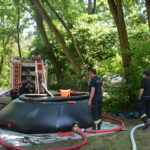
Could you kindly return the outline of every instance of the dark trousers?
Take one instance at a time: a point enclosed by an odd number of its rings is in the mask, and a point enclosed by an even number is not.
[[[147,120],[145,119],[150,119],[150,96],[143,96],[139,102],[138,101],[138,106],[139,112],[141,116],[141,118]]]
[[[102,104],[102,97],[100,96],[96,97],[94,97],[92,101],[92,105],[91,109],[92,111],[93,120],[96,121],[102,118],[102,114],[101,110]]]

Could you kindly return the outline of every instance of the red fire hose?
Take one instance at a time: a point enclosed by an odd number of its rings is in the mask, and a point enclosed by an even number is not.
[[[77,133],[82,136],[83,140],[82,143],[72,146],[58,149],[46,149],[49,150],[73,150],[79,148],[83,146],[87,143],[88,140],[87,137],[83,132],[80,131],[78,132]]]
[[[123,121],[115,118],[114,117],[106,116],[108,115],[103,115],[103,117],[109,119],[120,123],[121,125],[119,127],[111,129],[97,130],[90,130],[86,129],[85,132],[90,133],[98,133],[111,132],[118,131],[122,129],[122,127],[123,129],[125,125]]]
[[[125,125],[123,121],[115,118],[113,117],[108,116],[104,115],[102,116],[105,117],[105,118],[113,120],[118,122],[122,124],[119,126],[119,127],[111,129],[99,130],[85,130],[85,132],[90,133],[97,133],[112,132],[121,130],[124,126]],[[85,134],[78,128],[77,127],[75,131],[74,129],[75,132],[82,136],[83,140],[82,143],[68,147],[55,149],[46,149],[49,150],[71,150],[79,148],[83,146],[87,143],[87,138]],[[8,144],[9,143],[6,143],[1,137],[0,140],[0,144],[5,147],[9,149],[10,150],[28,150],[23,148],[13,146]]]
[[[77,133],[82,136],[83,140],[82,143],[68,147],[63,148],[49,149],[45,149],[48,150],[71,150],[79,148],[85,145],[86,144],[88,139],[87,139],[86,135],[82,132],[81,131],[79,128],[77,131],[76,129],[76,133]],[[10,150],[28,150],[23,148],[13,146],[8,144],[9,143],[6,143],[1,137],[0,139],[0,144],[6,148]]]

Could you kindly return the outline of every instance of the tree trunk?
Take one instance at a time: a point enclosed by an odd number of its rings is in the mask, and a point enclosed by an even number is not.
[[[117,27],[119,39],[120,42],[121,52],[122,59],[124,71],[124,76],[126,80],[127,85],[128,84],[131,84],[131,82],[133,74],[131,67],[131,57],[129,45],[128,39],[124,17],[122,5],[122,0],[108,0],[108,2],[110,9],[111,12]],[[129,98],[130,102],[134,99],[135,99],[135,95],[133,94],[133,90],[131,89],[128,90],[129,94]]]
[[[125,70],[130,66],[131,62],[131,58],[129,46],[128,38],[125,24],[123,11],[122,6],[121,0],[108,0],[108,3],[112,14],[115,22],[117,26],[118,33],[120,44],[121,49],[122,53],[123,66]]]
[[[115,23],[117,27],[118,30],[118,14],[115,2],[114,0],[107,0],[108,2],[109,8],[113,17]]]
[[[81,53],[77,44],[77,41],[76,41],[74,36],[70,30],[68,26],[65,22],[59,15],[47,0],[44,0],[50,9],[55,15],[57,18],[61,23],[67,31],[69,35],[70,36],[75,49],[82,63],[85,63],[83,56]]]
[[[39,13],[38,10],[35,9],[35,15],[37,26],[39,30],[44,43],[49,52],[49,56],[53,66],[56,74],[57,79],[58,83],[60,79],[61,79],[62,75],[59,63],[57,60],[57,59],[54,53],[51,48],[48,37],[45,30],[43,23],[43,19],[41,18]]]
[[[92,11],[92,14],[95,14],[96,12],[96,0],[94,0]]]
[[[31,4],[33,3],[37,10],[38,8],[40,16],[43,16],[49,27],[55,35],[57,39],[60,43],[63,50],[68,59],[71,63],[73,67],[74,67],[76,71],[80,72],[80,68],[77,63],[74,59],[73,56],[67,47],[66,43],[63,37],[60,33],[56,27],[53,23],[51,19],[48,15],[47,13],[38,0],[28,0],[32,3]]]
[[[3,35],[3,45],[2,43],[3,48],[3,52],[1,54],[0,69],[0,77],[3,69],[3,66],[5,58],[5,56],[6,48],[9,42],[11,36],[7,36],[9,37],[5,40],[5,35]]]
[[[67,24],[69,29],[72,29],[73,28],[73,24],[71,20],[71,16],[70,15],[68,16],[69,15],[65,16],[66,21],[66,25]],[[65,12],[68,8],[69,5],[67,4],[68,0],[63,0],[62,3],[62,8],[64,11]]]
[[[19,55],[20,59],[22,56],[21,52],[20,39],[20,4],[19,0],[16,1],[17,5],[16,3],[17,9],[17,27],[16,25],[17,31],[17,42]]]
[[[148,22],[149,28],[150,30],[150,0],[145,0],[145,2],[147,13]]]
[[[92,13],[92,0],[88,0],[88,14],[91,15]]]
[[[0,65],[0,77],[2,72],[4,60],[4,56],[3,53],[1,58]]]

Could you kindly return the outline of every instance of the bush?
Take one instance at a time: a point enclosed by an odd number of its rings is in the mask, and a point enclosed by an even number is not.
[[[63,89],[70,89],[74,91],[88,91],[88,79],[84,77],[80,77],[76,75],[66,75],[58,82],[60,83],[54,83],[50,85],[50,89],[56,90]]]
[[[128,109],[129,99],[127,89],[127,85],[125,84],[116,84],[114,85],[109,85],[105,86],[105,91],[107,94],[104,99],[103,101],[104,103],[104,111],[115,112],[119,112],[119,111]]]

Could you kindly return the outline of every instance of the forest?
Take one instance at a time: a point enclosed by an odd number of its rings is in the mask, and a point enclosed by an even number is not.
[[[0,87],[1,89],[9,87],[10,73],[9,62],[10,64],[11,59],[18,57],[24,57],[29,60],[33,55],[37,56],[39,55],[46,58],[48,63],[48,85],[50,90],[56,90],[62,88],[71,88],[72,90],[83,91],[88,91],[88,68],[91,67],[97,69],[98,76],[102,78],[104,83],[119,82],[119,84],[105,84],[105,90],[108,94],[105,102],[108,110],[115,111],[119,109],[135,108],[135,105],[138,99],[138,93],[140,86],[140,81],[142,77],[142,71],[150,69],[150,0],[0,0]]]

